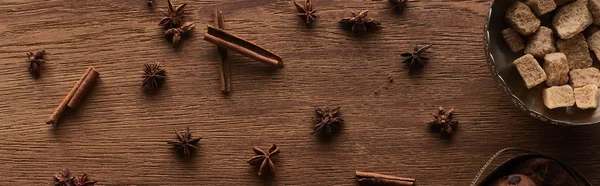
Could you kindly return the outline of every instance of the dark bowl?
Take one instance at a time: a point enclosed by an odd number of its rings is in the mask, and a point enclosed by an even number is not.
[[[573,168],[567,164],[559,160],[541,153],[530,153],[526,154],[520,155],[510,158],[496,168],[485,177],[477,186],[489,186],[493,184],[499,178],[513,174],[515,174],[515,169],[521,165],[529,160],[537,158],[543,158],[558,163],[568,174],[572,178],[573,182],[567,182],[570,183],[574,183],[578,186],[586,186],[591,185],[587,179]]]
[[[600,112],[598,109],[594,110],[582,110],[575,107],[552,109],[546,108],[543,102],[542,91],[546,87],[545,83],[530,89],[526,88],[524,83],[517,70],[511,63],[524,54],[512,52],[504,41],[501,31],[509,27],[505,21],[504,15],[509,6],[515,1],[511,0],[493,0],[490,7],[485,24],[484,31],[484,48],[488,66],[499,86],[509,95],[511,100],[517,107],[526,112],[533,117],[550,124],[570,126],[575,125],[586,125],[600,123]],[[551,19],[551,15],[547,15],[541,18],[543,25],[548,26],[548,19]]]

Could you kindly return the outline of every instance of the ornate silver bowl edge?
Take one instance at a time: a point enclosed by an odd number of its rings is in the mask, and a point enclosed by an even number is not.
[[[562,126],[572,126],[587,125],[596,124],[600,123],[600,121],[592,122],[577,123],[566,121],[552,119],[547,116],[536,111],[532,110],[512,92],[503,78],[499,74],[496,68],[496,62],[494,57],[490,51],[490,43],[491,43],[489,27],[495,3],[498,1],[492,0],[486,16],[486,19],[484,27],[484,53],[485,51],[487,65],[492,74],[493,78],[497,81],[497,83],[511,99],[514,105],[515,105],[522,110],[527,113],[531,116],[539,120],[550,124]],[[507,2],[512,2],[511,0]]]

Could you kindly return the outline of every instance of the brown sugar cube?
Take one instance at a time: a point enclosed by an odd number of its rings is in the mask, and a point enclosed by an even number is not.
[[[568,39],[580,33],[592,24],[593,20],[591,12],[587,9],[588,0],[577,0],[576,2],[570,3],[559,8],[553,18],[552,24],[556,31],[558,36],[562,39]]]
[[[589,0],[589,11],[591,12],[593,19],[593,24],[596,25],[600,26],[600,0]]]
[[[543,67],[547,75],[546,85],[550,86],[558,86],[563,85],[568,83],[569,77],[569,69],[566,56],[562,53],[554,53],[544,56],[544,63]]]
[[[519,73],[523,79],[525,83],[527,88],[529,89],[545,81],[547,78],[546,74],[535,58],[531,54],[527,54],[515,60],[513,63],[516,67]]]
[[[549,54],[555,52],[556,50],[554,43],[554,38],[552,33],[553,33],[551,29],[543,26],[540,26],[538,30],[534,35],[529,37],[529,41],[525,49],[525,53],[527,54],[531,54],[535,57],[539,58],[543,58],[546,54]]]
[[[582,87],[587,85],[591,85],[600,86],[600,72],[597,68],[593,67],[589,68],[583,69],[576,69],[572,70],[569,72],[570,78],[570,82],[571,86],[577,88]]]
[[[528,36],[534,34],[542,22],[538,19],[527,5],[519,1],[515,1],[508,9],[505,15],[505,18],[508,24],[520,34],[524,36]]]
[[[524,50],[525,46],[525,45],[522,38],[521,37],[515,30],[511,28],[508,28],[502,31],[502,33],[504,38],[510,49],[514,52],[516,52]]]
[[[588,37],[587,41],[589,48],[589,49],[593,51],[597,58],[598,59],[600,59],[600,32],[596,32],[589,37]]]
[[[598,101],[599,101],[598,97],[599,93],[598,91],[598,87],[594,85],[586,85],[586,86],[574,89],[575,99],[576,104],[578,108],[583,109],[594,109],[598,107]]]
[[[568,85],[565,85],[561,86],[555,86],[547,88],[542,91],[543,99],[545,106],[550,109],[554,109],[556,108],[574,106],[575,102],[574,92],[572,87]]]
[[[555,4],[554,0],[524,0],[524,3],[530,7],[535,15],[540,16],[552,11],[557,7],[556,2]]]
[[[585,38],[582,34],[578,34],[570,39],[562,40],[558,39],[557,43],[557,47],[559,52],[564,53],[567,57],[568,63],[570,69],[579,69],[591,67],[593,62],[589,52],[588,45]]]
[[[558,6],[560,6],[568,3],[573,1],[575,0],[554,0],[555,4]]]

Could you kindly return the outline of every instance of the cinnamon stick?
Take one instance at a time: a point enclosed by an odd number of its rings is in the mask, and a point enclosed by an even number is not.
[[[361,184],[383,185],[388,186],[414,186],[416,181],[414,178],[405,178],[374,173],[368,172],[356,171],[355,176],[356,174],[356,180]]]
[[[218,53],[219,53],[218,60],[218,64],[220,76],[220,88],[222,93],[228,93],[230,90],[230,67],[229,63],[227,59],[228,53],[227,49],[222,47],[217,47]],[[224,22],[221,10],[214,10],[214,24],[220,29],[224,29]]]
[[[92,69],[86,77],[68,104],[69,109],[70,108],[76,108],[82,100],[83,98],[92,87],[96,81],[99,76],[99,74],[93,67]]]
[[[208,32],[204,36],[204,40],[212,43],[224,48],[228,49],[246,56],[255,60],[260,61],[273,66],[279,67],[283,67],[283,62],[282,58],[275,54],[263,48],[221,29],[208,25]]]
[[[58,106],[46,122],[48,124],[56,124],[58,121],[60,117],[67,108],[69,104],[78,91],[85,80],[90,73],[96,70],[92,67],[89,67],[85,72],[83,75],[77,82]]]

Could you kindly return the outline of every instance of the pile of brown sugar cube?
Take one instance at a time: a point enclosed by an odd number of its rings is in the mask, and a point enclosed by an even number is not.
[[[513,62],[524,81],[527,88],[530,89],[544,82],[547,86],[542,92],[545,106],[550,109],[575,106],[581,109],[597,109],[599,100],[600,70],[592,66],[594,62],[590,54],[590,49],[594,52],[597,59],[600,59],[600,17],[600,0],[515,0],[506,12],[505,17],[506,21],[510,27],[501,32],[509,47],[514,52],[521,52],[525,54]],[[543,18],[551,18],[551,23],[542,23]],[[539,62],[543,62],[543,66]]]

